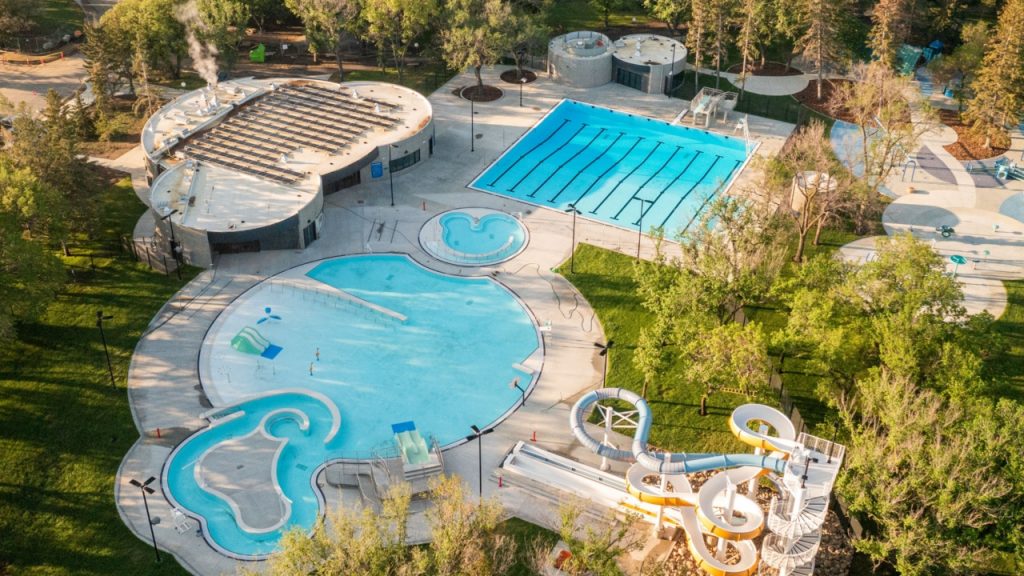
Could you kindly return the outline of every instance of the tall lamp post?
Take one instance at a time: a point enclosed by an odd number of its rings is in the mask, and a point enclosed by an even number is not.
[[[609,340],[604,344],[595,341],[594,346],[599,349],[599,356],[603,357],[604,360],[603,365],[602,387],[607,387],[607,372],[610,354],[611,350],[614,345],[614,340]]]
[[[495,430],[491,428],[482,431],[475,425],[471,425],[470,427],[474,433],[466,437],[466,440],[471,441],[476,439],[478,444],[478,482],[479,498],[482,502],[482,445],[481,436],[489,434]]]
[[[171,236],[170,243],[170,251],[176,265],[176,271],[179,281],[181,278],[180,266],[181,262],[179,254],[179,247],[174,232],[172,216],[179,213],[179,209],[174,209],[159,220],[166,221],[169,226]]]
[[[100,333],[107,365],[112,388],[116,389],[116,385],[109,353],[104,331],[103,326],[103,321],[113,319],[113,315],[104,315],[101,310],[96,310],[96,325]]]
[[[145,482],[140,482],[135,479],[130,479],[130,484],[139,488],[142,494],[148,524],[150,529],[152,542],[156,560],[159,563],[161,559],[155,536],[155,532],[153,527],[153,523],[148,506],[147,494],[153,494],[154,490],[148,486],[157,479],[154,477],[150,477]]]
[[[637,252],[636,259],[639,260],[640,258],[641,243],[643,232],[643,217],[645,212],[645,208],[648,203],[653,205],[654,201],[640,198],[633,198],[636,200],[640,201],[640,205],[641,209],[638,224],[638,231]]]
[[[521,402],[521,406],[525,406],[526,398],[526,390],[520,386],[520,378],[516,377],[510,382],[509,387],[511,389],[518,389],[520,392],[522,397]]]
[[[472,97],[468,98],[471,104],[471,152],[475,152],[475,102]],[[466,87],[465,87],[460,91],[460,95],[464,97],[464,94]]]
[[[581,213],[576,207],[574,203],[570,203],[564,212],[572,213],[572,239],[571,244],[570,267],[570,273],[574,273],[574,261],[575,245],[576,223],[576,216]]]
[[[523,90],[524,86],[528,79],[524,76],[520,78],[519,89],[519,106],[522,107],[523,105]]]

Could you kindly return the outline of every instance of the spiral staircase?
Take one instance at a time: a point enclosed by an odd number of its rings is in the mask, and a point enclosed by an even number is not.
[[[780,576],[811,576],[814,572],[815,559],[821,542],[821,528],[827,517],[831,491],[842,462],[845,451],[843,446],[803,433],[796,440],[806,449],[801,453],[795,454],[787,465],[781,484],[784,489],[771,502],[766,521],[769,532],[763,540],[761,552],[761,574],[771,573],[766,568],[771,568]]]

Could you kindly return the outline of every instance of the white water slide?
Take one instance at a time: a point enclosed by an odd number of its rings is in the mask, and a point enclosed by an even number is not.
[[[679,526],[686,532],[689,550],[701,569],[714,576],[745,576],[757,573],[760,557],[752,539],[760,535],[766,523],[765,514],[756,501],[737,491],[737,487],[770,473],[783,475],[778,508],[774,501],[769,526],[782,527],[787,533],[767,536],[778,550],[771,563],[783,574],[810,573],[817,546],[817,530],[828,506],[816,508],[819,497],[829,492],[841,459],[840,454],[833,465],[830,445],[828,466],[819,466],[807,479],[807,460],[819,459],[824,464],[824,455],[814,450],[820,446],[816,439],[802,434],[799,440],[812,440],[814,446],[809,450],[799,441],[792,422],[777,409],[751,403],[736,408],[728,421],[731,430],[741,441],[756,448],[756,454],[708,454],[662,453],[649,450],[647,442],[651,424],[650,408],[640,396],[625,389],[600,389],[583,396],[570,412],[570,425],[578,441],[596,454],[613,459],[634,462],[623,479],[520,442],[504,465],[507,470],[588,499],[609,508],[637,513],[658,524],[664,521]],[[602,399],[618,399],[632,404],[638,412],[637,427],[630,450],[620,450],[594,439],[583,426],[588,407]],[[695,492],[686,474],[711,470],[723,470],[707,479]],[[706,545],[705,534],[718,538],[714,551]]]

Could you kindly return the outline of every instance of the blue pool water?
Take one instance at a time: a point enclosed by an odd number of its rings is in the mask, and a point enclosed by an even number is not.
[[[535,375],[518,365],[541,351],[535,322],[517,298],[492,279],[453,277],[427,270],[403,255],[361,255],[325,260],[294,280],[309,286],[294,286],[285,278],[258,285],[229,306],[207,338],[200,361],[204,368],[203,385],[214,404],[245,413],[244,417],[208,428],[183,444],[168,463],[165,477],[171,496],[186,510],[205,518],[210,527],[206,534],[219,546],[237,555],[258,556],[274,550],[281,530],[260,534],[245,531],[236,521],[229,505],[220,497],[196,485],[193,472],[198,457],[219,443],[257,431],[264,415],[284,409],[297,409],[311,421],[307,430],[301,430],[286,411],[266,433],[290,440],[276,468],[283,493],[294,503],[287,525],[311,527],[319,513],[316,495],[309,486],[312,472],[327,460],[337,458],[367,458],[394,445],[391,424],[411,420],[424,437],[433,436],[443,446],[465,438],[473,424],[483,427],[498,421],[520,402],[520,393],[508,384],[516,377],[527,388]],[[244,328],[255,328],[263,339],[283,348],[273,360],[232,348],[232,338]],[[403,321],[346,299],[328,296],[335,289],[390,311]],[[335,436],[324,443],[332,420],[325,403],[336,405],[341,424]],[[270,306],[274,317],[261,322]],[[322,395],[322,400],[303,392]]]
[[[634,230],[641,226],[641,204],[643,229],[661,226],[669,237],[686,228],[696,217],[713,194],[726,188],[746,160],[747,150],[743,140],[681,125],[674,126],[658,120],[623,113],[565,99],[475,180],[470,187],[534,204],[563,210],[574,203],[583,217]]]
[[[442,240],[451,251],[444,254],[445,259],[451,259],[460,263],[473,264],[491,264],[507,259],[522,249],[526,239],[526,233],[521,223],[511,215],[503,213],[492,213],[483,215],[478,219],[464,212],[451,212],[441,216]]]

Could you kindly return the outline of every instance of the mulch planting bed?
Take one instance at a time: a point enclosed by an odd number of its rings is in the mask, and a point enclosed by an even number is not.
[[[755,64],[751,69],[751,74],[755,76],[793,76],[803,74],[802,71],[794,67],[787,67],[784,63],[770,62],[766,62],[764,66],[759,66]],[[730,67],[727,71],[731,73],[739,73],[743,64],[737,64]]]
[[[820,101],[817,96],[817,80],[811,80],[805,89],[793,95],[800,103],[815,111],[828,116],[849,122],[853,122],[853,118],[843,110],[837,110],[835,104],[841,86],[851,83],[851,81],[842,79],[834,79],[822,81],[822,97]]]
[[[1000,156],[1008,150],[1011,142],[1009,135],[1004,132],[998,138],[993,138],[988,149],[984,146],[985,138],[971,131],[969,126],[963,123],[959,113],[955,110],[939,110],[939,117],[940,121],[954,130],[958,137],[958,141],[944,146],[944,149],[957,159],[962,161],[981,160]]]
[[[519,75],[517,70],[513,68],[505,71],[500,75],[501,80],[507,83],[514,84],[520,84],[522,78],[526,78],[526,83],[530,83],[536,80],[537,78],[536,74],[532,71],[528,70],[523,70],[522,76]]]
[[[474,86],[459,87],[453,90],[453,94],[467,100],[471,100],[475,102],[489,102],[494,101],[502,97],[503,91],[496,87],[488,85],[479,86],[473,85]]]

